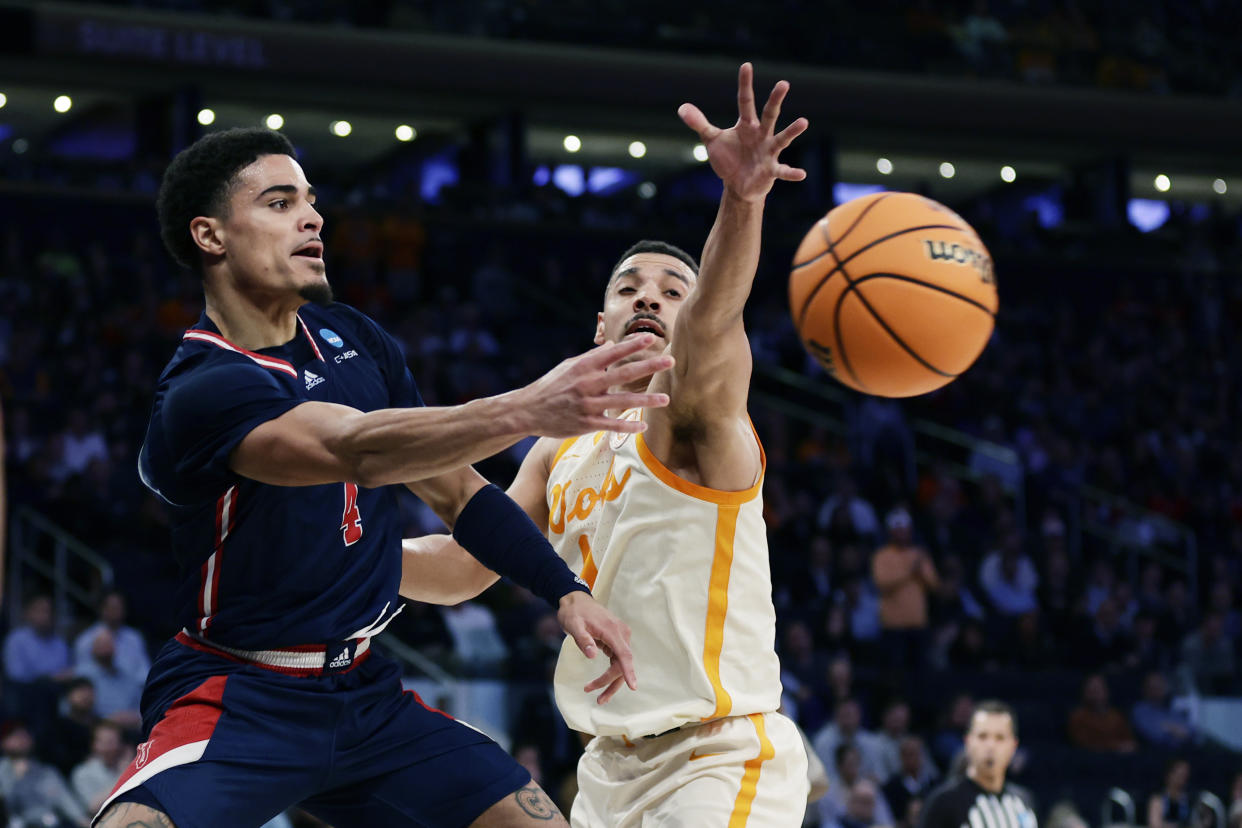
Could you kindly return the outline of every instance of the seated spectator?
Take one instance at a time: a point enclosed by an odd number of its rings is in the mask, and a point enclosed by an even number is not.
[[[1212,587],[1209,600],[1209,604],[1211,611],[1222,613],[1224,633],[1226,637],[1235,642],[1242,636],[1242,614],[1235,605],[1232,585],[1226,581],[1216,582]]]
[[[852,477],[848,474],[842,473],[838,478],[835,493],[826,500],[818,511],[816,523],[819,529],[826,532],[834,546],[863,541],[874,541],[879,535],[879,522],[874,507],[857,493],[857,488]]]
[[[59,826],[65,821],[78,826],[88,826],[89,817],[56,769],[33,758],[34,740],[25,723],[19,720],[11,720],[0,727],[0,749],[3,753],[0,763],[0,793],[6,806],[11,826]]]
[[[1103,675],[1097,673],[1088,676],[1083,685],[1081,702],[1070,714],[1068,725],[1069,738],[1072,744],[1090,750],[1104,752],[1132,752],[1136,746],[1133,733],[1123,714],[1109,703],[1109,689]]]
[[[74,659],[76,667],[80,667],[92,659],[92,645],[98,632],[105,629],[111,631],[115,646],[115,662],[118,669],[140,682],[145,682],[150,666],[150,660],[145,641],[141,633],[132,627],[125,625],[126,613],[126,600],[120,591],[113,590],[106,593],[101,600],[97,622],[79,634],[74,643]]]
[[[1012,617],[1037,609],[1036,591],[1039,581],[1034,565],[1022,549],[1022,537],[1017,531],[1010,531],[1004,536],[1000,548],[992,552],[984,559],[979,572],[979,582],[992,607],[1003,616]]]
[[[884,828],[895,825],[891,813],[874,783],[862,778],[849,787],[845,813],[836,822],[837,828]]]
[[[1162,673],[1153,671],[1145,676],[1142,687],[1142,698],[1133,708],[1132,717],[1135,729],[1143,740],[1151,744],[1166,747],[1181,747],[1195,740],[1196,730],[1186,714],[1173,709],[1169,702],[1168,684]]]
[[[1088,634],[1079,636],[1074,644],[1075,662],[1080,667],[1111,671],[1122,665],[1133,648],[1133,642],[1130,636],[1122,626],[1118,607],[1112,598],[1106,598],[1099,602],[1094,615],[1094,621]]]
[[[52,723],[42,756],[56,766],[61,773],[68,776],[72,769],[87,757],[91,748],[94,728],[100,717],[95,713],[96,697],[93,685],[89,679],[78,677],[67,682],[60,707],[59,714]]]
[[[828,771],[829,784],[828,791],[817,803],[821,825],[825,826],[840,825],[848,815],[850,791],[858,782],[865,782],[872,785],[874,794],[870,803],[876,823],[866,823],[892,826],[892,814],[883,798],[874,787],[874,781],[866,776],[861,768],[862,758],[856,746],[848,743],[839,744],[833,754],[835,771]]]
[[[933,755],[942,768],[951,769],[965,748],[963,735],[969,729],[974,710],[974,699],[969,693],[958,693],[941,716],[940,721],[931,741]],[[951,775],[950,771],[946,769],[946,776]]]
[[[908,813],[912,800],[924,800],[935,783],[936,777],[935,769],[931,765],[927,750],[921,738],[910,735],[902,739],[900,747],[900,766],[897,773],[883,786],[882,791],[885,800],[894,814],[900,819],[904,819]]]
[[[881,631],[878,600],[868,578],[852,578],[845,583],[843,589],[839,590],[836,597],[837,604],[843,610],[848,627],[849,638],[852,644],[851,653],[857,658],[861,658],[874,648],[866,646],[878,642]]]
[[[834,711],[833,721],[821,729],[815,736],[812,743],[830,778],[838,773],[835,756],[838,747],[842,745],[853,745],[858,749],[861,761],[861,773],[869,778],[877,779],[881,772],[880,748],[876,735],[861,727],[861,707],[855,699],[847,699],[838,703]]]
[[[73,790],[91,813],[97,813],[131,760],[133,753],[124,742],[121,728],[112,722],[102,721],[95,726],[89,758],[74,769],[70,777]]]
[[[1206,615],[1198,630],[1191,633],[1182,641],[1180,650],[1181,662],[1192,674],[1200,692],[1208,694],[1228,694],[1237,686],[1234,646],[1224,632],[1225,616],[1214,610]]]
[[[27,600],[23,612],[24,624],[12,630],[7,636],[4,646],[5,675],[11,682],[28,683],[44,678],[58,680],[67,679],[71,676],[68,644],[63,637],[56,632],[51,597],[45,594],[37,594]]]
[[[79,667],[78,675],[90,680],[95,689],[96,701],[95,712],[100,716],[111,720],[125,727],[137,728],[141,725],[140,704],[143,687],[143,682],[120,670],[116,664],[115,640],[110,630],[105,627],[96,633],[91,646],[91,658]]]
[[[1173,758],[1166,764],[1161,791],[1152,794],[1148,801],[1147,810],[1147,828],[1188,828],[1191,824],[1194,811],[1194,805],[1188,789],[1190,766],[1186,760],[1179,758]]]
[[[910,706],[904,699],[896,698],[884,708],[881,719],[881,728],[877,735],[877,742],[879,746],[880,766],[879,782],[884,785],[902,771],[903,765],[901,753],[910,734]],[[920,740],[919,744],[923,752],[921,767],[924,778],[920,782],[928,782],[936,776],[936,770],[930,754]],[[894,808],[894,814],[902,813],[904,809]]]
[[[827,659],[824,653],[815,649],[812,635],[809,628],[804,622],[795,620],[789,623],[784,630],[783,643],[780,651],[781,677],[788,711],[802,727],[815,731],[824,723],[826,713],[815,692],[819,680],[827,671]]]

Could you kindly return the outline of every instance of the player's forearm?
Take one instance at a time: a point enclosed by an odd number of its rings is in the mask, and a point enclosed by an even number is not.
[[[697,289],[692,296],[695,308],[692,318],[696,324],[715,325],[731,324],[739,320],[750,293],[758,264],[761,245],[763,202],[741,199],[726,189],[722,197],[715,222],[704,246]]]
[[[339,456],[345,458],[355,479],[360,485],[371,487],[422,480],[480,461],[503,450],[531,432],[532,424],[525,422],[518,391],[450,407],[387,409],[355,415],[345,425],[331,450]]]
[[[499,577],[495,572],[489,570],[448,535],[430,535],[416,538],[407,538],[402,541],[402,570],[400,586],[400,595],[410,600],[443,605],[454,605],[475,597],[494,584]]]

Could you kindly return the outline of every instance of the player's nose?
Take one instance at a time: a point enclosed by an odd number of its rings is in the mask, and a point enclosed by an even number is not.
[[[323,217],[314,206],[308,204],[306,213],[301,219],[299,230],[322,230],[324,223]]]

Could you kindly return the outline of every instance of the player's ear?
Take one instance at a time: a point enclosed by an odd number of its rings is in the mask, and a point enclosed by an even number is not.
[[[225,251],[221,221],[212,217],[200,216],[193,219],[190,224],[190,233],[196,245],[207,254],[220,257]]]
[[[604,316],[603,312],[597,312],[597,324],[593,340],[596,345],[601,345],[605,343],[604,330]]]

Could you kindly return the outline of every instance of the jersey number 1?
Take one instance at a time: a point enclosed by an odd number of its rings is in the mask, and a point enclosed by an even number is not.
[[[345,545],[350,546],[360,540],[363,534],[362,522],[357,503],[358,489],[356,483],[343,483],[344,487],[345,502],[342,520],[340,527]]]

